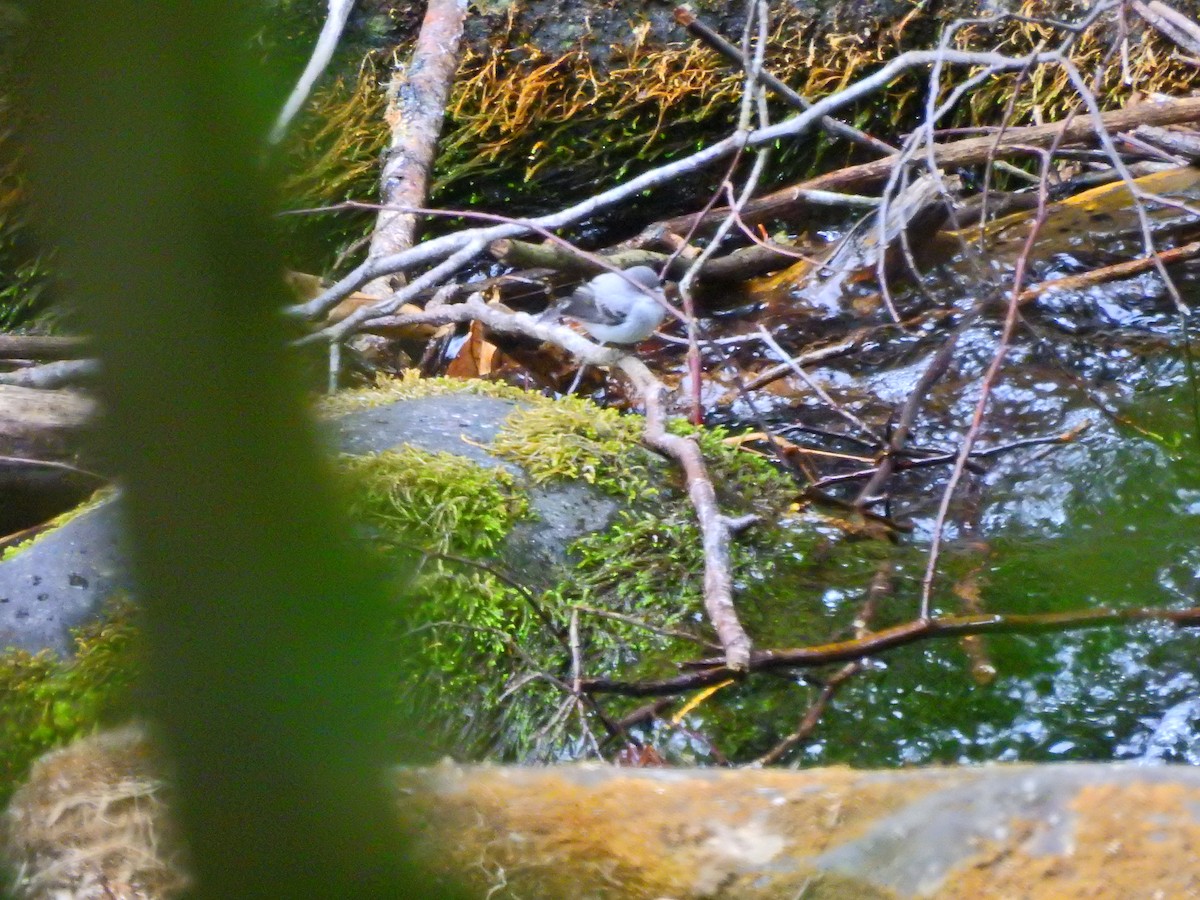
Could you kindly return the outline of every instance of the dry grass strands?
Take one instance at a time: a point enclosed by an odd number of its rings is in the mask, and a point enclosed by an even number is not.
[[[163,766],[142,728],[133,725],[116,731],[106,732],[42,757],[35,765],[28,782],[14,797],[5,816],[6,856],[16,869],[12,895],[23,900],[138,900],[179,896],[187,885],[177,835],[167,822],[168,792],[159,774]]]

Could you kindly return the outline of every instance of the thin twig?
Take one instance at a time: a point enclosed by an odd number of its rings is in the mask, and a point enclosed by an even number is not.
[[[835,412],[856,428],[868,438],[876,442],[876,446],[882,446],[885,442],[882,436],[860,418],[833,399],[826,391],[801,368],[796,358],[789,356],[785,351],[764,327],[760,325],[758,329],[761,338],[792,372]]]
[[[101,474],[73,465],[64,462],[53,460],[34,459],[4,455],[0,455],[0,464],[60,469],[75,474],[79,474],[97,481],[106,483],[110,480]]]
[[[719,34],[697,18],[694,12],[687,4],[675,7],[674,14],[675,20],[692,34],[721,54],[749,72],[750,67],[744,54]],[[850,125],[826,116],[820,123],[822,128],[832,135],[886,156],[894,154],[897,149],[875,138]],[[758,79],[792,107],[802,111],[811,108],[812,103],[764,68],[760,68],[757,74]]]
[[[278,144],[283,138],[291,121],[303,106],[316,82],[332,58],[345,24],[354,5],[354,0],[329,0],[327,16],[309,60],[295,87],[285,103],[268,137],[269,144]]]
[[[656,626],[634,617],[612,611],[599,609],[581,604],[576,604],[571,608],[588,614],[617,621],[663,636],[688,641],[707,648],[711,651],[720,650],[720,646],[688,632]]]

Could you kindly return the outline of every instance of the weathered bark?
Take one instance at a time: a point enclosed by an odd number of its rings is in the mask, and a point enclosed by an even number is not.
[[[95,402],[77,393],[66,391],[49,391],[0,384],[0,499],[0,537],[33,526],[75,505],[100,486],[102,479],[78,468],[85,431],[94,414]]]
[[[59,336],[0,334],[0,359],[60,360],[77,358],[86,355],[89,351],[89,343],[87,338]]]
[[[1193,132],[1181,132],[1153,126],[1141,125],[1133,132],[1133,136],[1149,145],[1181,158],[1194,165],[1200,161],[1200,136]]]
[[[466,0],[431,0],[409,63],[396,68],[388,89],[388,107],[386,116],[392,135],[381,178],[381,203],[393,207],[422,207],[427,196],[429,176],[444,118],[445,106],[458,64],[460,45],[467,8]],[[370,256],[388,255],[411,247],[415,238],[416,214],[383,208],[379,214],[370,247]],[[362,293],[383,298],[392,292],[394,276],[384,276],[365,285]]]
[[[0,384],[0,455],[58,461],[73,461],[76,457],[83,430],[95,413],[95,402],[78,393],[62,390],[50,391]]]
[[[0,374],[0,385],[39,389],[55,389],[96,380],[100,370],[99,361],[95,359],[66,359],[47,363],[29,368]]]
[[[1187,53],[1194,54],[1200,52],[1200,25],[1159,0],[1152,0],[1148,3],[1133,0],[1132,7],[1136,12],[1158,31],[1176,43]]]
[[[506,265],[522,269],[549,269],[582,277],[596,274],[605,270],[569,248],[548,242],[540,244],[512,239],[502,239],[489,245],[489,254]],[[796,256],[764,245],[756,244],[704,262],[698,276],[700,281],[737,281],[785,267],[796,261]],[[638,265],[648,265],[660,270],[670,257],[672,261],[666,275],[670,279],[681,279],[691,264],[689,259],[648,249],[622,249],[602,257],[614,267],[623,269]],[[477,284],[463,285],[462,296],[482,288]]]

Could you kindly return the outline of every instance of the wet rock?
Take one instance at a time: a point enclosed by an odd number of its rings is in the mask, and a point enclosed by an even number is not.
[[[796,772],[760,770],[626,769],[588,765],[547,769],[455,767],[403,772],[399,779],[412,793],[418,824],[429,827],[424,848],[428,864],[445,873],[469,871],[471,860],[487,860],[486,871],[504,872],[512,894],[553,897],[777,898],[781,897],[940,898],[1182,897],[1200,887],[1200,872],[1192,848],[1200,835],[1200,771],[1186,767],[1091,764],[1061,764],[876,771],[825,768]]]
[[[27,546],[12,553],[0,563],[0,648],[18,648],[33,653],[46,648],[64,657],[72,651],[71,630],[91,621],[108,597],[131,587],[127,558],[120,544],[119,503],[109,500],[36,538]]]

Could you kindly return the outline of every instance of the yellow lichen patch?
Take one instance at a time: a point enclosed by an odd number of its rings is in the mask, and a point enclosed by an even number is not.
[[[1002,244],[1022,246],[1031,229],[1037,226],[1039,234],[1038,253],[1045,255],[1054,252],[1071,238],[1080,235],[1117,231],[1137,227],[1135,204],[1138,200],[1123,179],[1093,188],[1049,205],[1044,221],[1040,221],[1029,211],[1013,213],[989,223],[981,230],[990,249]],[[1200,194],[1200,169],[1189,165],[1160,171],[1134,179],[1133,183],[1141,196],[1152,195],[1165,197],[1180,203],[1194,202]],[[1146,215],[1153,229],[1154,221],[1162,216],[1177,217],[1179,211],[1151,204]],[[980,241],[980,227],[975,227],[958,232],[950,231],[946,235],[961,238],[969,244]],[[1117,216],[1123,216],[1130,221],[1118,224]]]

